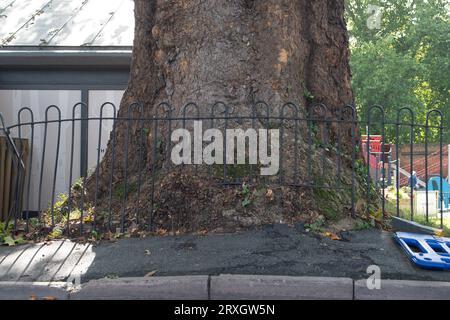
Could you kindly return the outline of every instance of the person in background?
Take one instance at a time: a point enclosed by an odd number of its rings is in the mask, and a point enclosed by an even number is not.
[[[408,180],[408,186],[413,189],[416,190],[417,188],[417,175],[415,171],[414,170]]]

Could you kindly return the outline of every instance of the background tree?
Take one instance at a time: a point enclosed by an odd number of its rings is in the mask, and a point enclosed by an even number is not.
[[[412,1],[408,0],[349,0],[346,4],[346,13],[350,36],[352,80],[356,103],[361,117],[365,120],[368,106],[380,104],[385,107],[388,119],[394,120],[398,109],[405,106],[410,106],[416,114],[416,122],[425,124],[426,112],[435,108],[442,110],[445,116],[444,123],[450,121],[450,73],[445,70],[450,70],[450,30],[448,1],[444,0]],[[380,28],[368,28],[367,20],[373,18],[373,13],[368,11],[369,5],[382,7]],[[423,142],[424,130],[416,130],[415,142]],[[395,126],[387,126],[388,139],[393,142]],[[403,142],[409,141],[408,128],[403,128],[401,137]],[[430,130],[432,140],[437,138],[437,130]],[[449,132],[445,131],[445,139],[450,142]],[[405,113],[405,123],[409,121]]]

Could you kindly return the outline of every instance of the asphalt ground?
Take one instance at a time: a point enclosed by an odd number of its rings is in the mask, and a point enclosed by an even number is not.
[[[334,241],[327,237],[306,231],[303,226],[271,225],[255,230],[231,234],[189,235],[120,239],[115,242],[104,242],[96,245],[75,243],[68,240],[59,240],[48,243],[30,244],[12,247],[0,247],[0,281],[42,282],[51,281],[62,281],[79,276],[82,284],[93,279],[154,276],[216,275],[222,274],[325,277],[342,277],[359,280],[368,278],[367,268],[373,264],[381,268],[381,279],[439,281],[450,282],[450,271],[426,270],[415,267],[392,238],[392,234],[374,229],[348,232],[341,234],[343,241]]]

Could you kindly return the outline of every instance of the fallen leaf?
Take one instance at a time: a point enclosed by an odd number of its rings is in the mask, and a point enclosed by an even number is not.
[[[339,241],[342,239],[339,236],[333,233],[329,232],[325,232],[324,235],[330,238],[331,240],[335,241]]]
[[[145,275],[145,277],[150,277],[154,276],[157,272],[159,270],[154,270],[150,272]]]
[[[167,235],[167,231],[168,232],[166,229],[162,228],[158,228],[156,231],[156,235],[161,236]]]
[[[204,229],[199,231],[196,233],[199,235],[206,235],[208,232],[208,230]]]
[[[57,300],[57,298],[52,296],[46,296],[42,298],[44,299],[42,300],[50,301]]]
[[[436,235],[434,236],[443,237],[444,235],[444,230],[440,229],[436,229],[438,230],[435,230],[434,234]]]
[[[273,195],[274,197],[273,192],[273,190],[271,189],[267,189],[266,195],[266,199],[267,197],[271,202],[273,199]]]
[[[145,250],[145,255],[150,255],[151,254],[150,250]]]

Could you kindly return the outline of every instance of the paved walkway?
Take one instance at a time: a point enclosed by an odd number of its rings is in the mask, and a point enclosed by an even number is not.
[[[20,281],[31,282],[64,281],[71,275],[80,275],[83,283],[94,279],[124,277],[142,277],[148,274],[157,276],[210,275],[226,274],[343,277],[358,280],[367,278],[366,270],[369,265],[379,265],[382,279],[442,281],[450,282],[450,272],[421,270],[412,265],[392,239],[392,234],[375,230],[367,230],[345,234],[345,241],[333,241],[327,238],[305,232],[302,226],[291,227],[284,225],[273,225],[257,230],[234,234],[199,236],[154,237],[142,239],[121,239],[114,243],[103,243],[97,246],[86,244],[77,244],[70,241],[54,241],[48,244],[31,244],[15,247],[0,247],[0,281]]]

